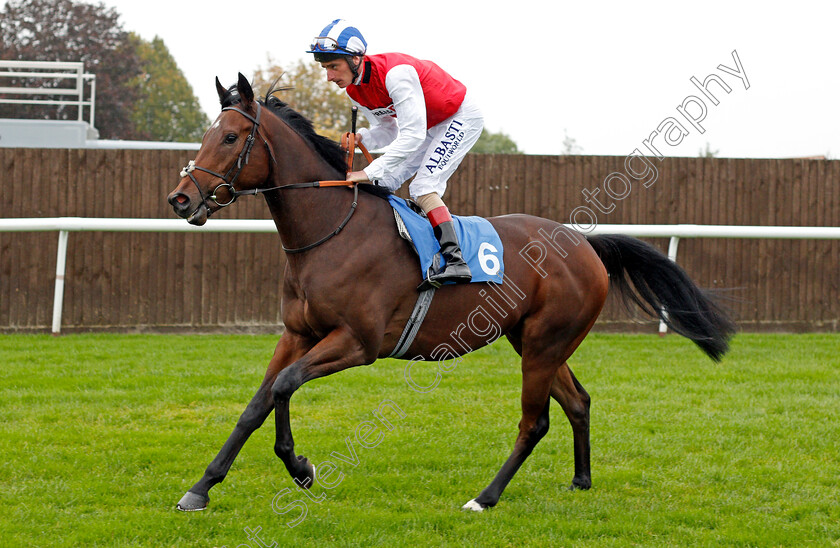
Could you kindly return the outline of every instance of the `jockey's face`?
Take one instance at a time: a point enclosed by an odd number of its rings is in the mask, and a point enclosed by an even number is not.
[[[343,58],[345,57],[321,63],[319,64],[326,70],[328,82],[332,82],[342,89],[353,83],[354,77],[351,69],[349,63],[359,64],[359,57]]]

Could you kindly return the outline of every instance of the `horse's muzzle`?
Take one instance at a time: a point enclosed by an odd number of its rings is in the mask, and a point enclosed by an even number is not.
[[[189,196],[181,192],[175,191],[168,197],[168,201],[177,215],[185,219],[191,224],[200,226],[205,224],[209,215],[209,211],[207,205],[203,202],[195,206]]]

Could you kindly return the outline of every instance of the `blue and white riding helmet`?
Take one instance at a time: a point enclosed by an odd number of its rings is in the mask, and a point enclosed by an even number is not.
[[[307,53],[329,53],[353,56],[361,56],[366,53],[367,43],[360,31],[345,20],[341,19],[336,19],[324,28],[319,35],[314,38]]]

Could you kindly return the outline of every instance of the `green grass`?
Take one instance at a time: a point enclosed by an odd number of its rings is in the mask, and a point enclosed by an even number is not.
[[[571,360],[573,370],[592,396],[592,490],[585,492],[566,491],[574,471],[570,427],[558,405],[552,407],[552,428],[511,483],[497,507],[480,514],[462,512],[459,507],[488,484],[511,449],[519,416],[519,366],[511,347],[504,341],[470,355],[426,395],[410,390],[403,377],[405,362],[385,360],[307,384],[292,398],[292,423],[298,451],[317,464],[328,459],[339,465],[343,480],[316,504],[296,490],[279,499],[278,510],[295,499],[308,500],[308,514],[296,528],[285,525],[299,513],[276,514],[271,503],[278,491],[296,488],[273,452],[273,416],[249,440],[225,481],[213,489],[208,511],[188,514],[175,511],[174,504],[198,478],[223,443],[256,388],[276,342],[271,336],[148,336],[144,335],[0,336],[0,546],[260,546],[244,530],[259,528],[264,545],[293,546],[840,546],[840,335],[739,335],[722,365],[709,361],[689,342],[676,336],[591,335]],[[330,457],[331,452],[347,453],[345,440],[387,398],[406,413],[373,449],[355,445],[359,464],[355,467]],[[433,365],[419,364],[413,372],[416,382],[428,384]]]

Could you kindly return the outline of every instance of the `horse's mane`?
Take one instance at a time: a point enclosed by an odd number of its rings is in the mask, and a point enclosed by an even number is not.
[[[331,166],[341,173],[346,172],[345,154],[339,143],[317,133],[309,119],[293,109],[289,105],[272,94],[286,88],[276,89],[276,80],[266,94],[266,100],[258,100],[262,105],[268,108],[310,144],[319,155]],[[229,88],[227,93],[221,101],[222,108],[238,104],[242,101],[235,85]],[[391,193],[388,189],[376,185],[364,184],[359,186],[360,189],[386,199]]]

